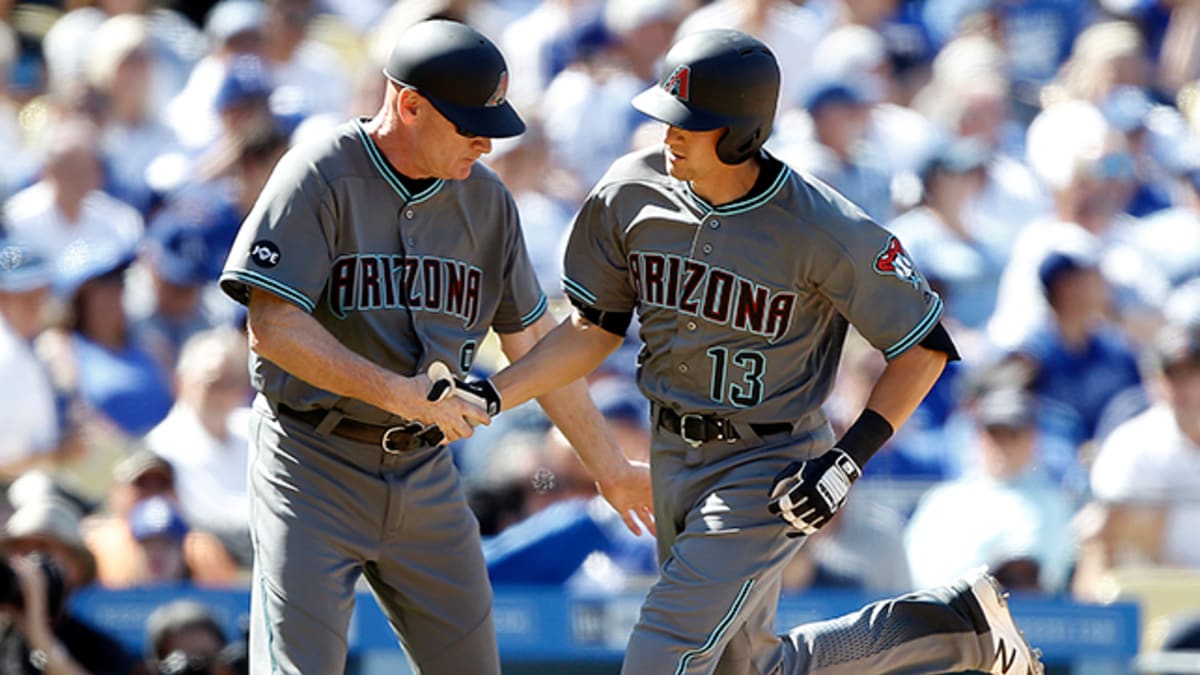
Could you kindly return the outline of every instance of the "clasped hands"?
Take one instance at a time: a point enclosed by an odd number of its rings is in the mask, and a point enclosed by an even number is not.
[[[489,424],[492,417],[500,412],[502,405],[500,393],[489,379],[465,380],[455,377],[444,363],[435,360],[428,368],[425,374],[427,390],[420,409],[414,417],[426,425],[421,433],[432,439],[440,435],[439,444],[445,444],[470,436],[475,425]]]

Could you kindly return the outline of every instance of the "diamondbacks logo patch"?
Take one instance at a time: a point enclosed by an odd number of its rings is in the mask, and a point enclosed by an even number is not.
[[[500,74],[496,89],[485,103],[485,107],[497,107],[503,105],[506,99],[509,77],[507,71],[503,70]]]
[[[889,237],[888,242],[884,249],[875,257],[874,266],[875,271],[882,275],[891,275],[909,283],[918,288],[921,282],[921,277],[915,265],[896,237]]]
[[[690,67],[686,65],[679,65],[663,83],[662,88],[670,94],[686,102],[690,100]]]

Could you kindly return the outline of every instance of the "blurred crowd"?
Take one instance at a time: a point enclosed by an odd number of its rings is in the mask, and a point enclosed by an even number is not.
[[[897,235],[946,301],[945,321],[965,358],[950,367],[911,421],[870,464],[841,516],[802,549],[784,582],[788,590],[837,587],[890,593],[944,582],[979,564],[990,564],[1007,587],[1092,601],[1109,599],[1122,570],[1154,566],[1200,572],[1200,5],[1183,0],[291,0],[0,2],[0,477],[4,486],[0,607],[47,587],[28,571],[51,566],[63,597],[41,612],[85,672],[239,672],[245,661],[203,607],[181,602],[161,609],[147,627],[147,651],[116,660],[105,635],[74,620],[65,599],[85,586],[243,585],[252,562],[247,521],[249,375],[242,311],[214,286],[236,231],[278,158],[292,145],[379,107],[390,40],[410,23],[435,16],[463,20],[497,40],[512,68],[510,98],[530,127],[485,157],[514,193],[538,276],[561,312],[561,246],[574,210],[614,158],[662,139],[663,129],[635,113],[628,100],[657,79],[658,62],[677,35],[733,26],[763,39],[779,56],[785,82],[769,152],[842,192]],[[532,404],[506,414],[453,448],[480,522],[493,580],[608,590],[643,589],[656,572],[653,541],[632,537],[602,500],[565,440]],[[645,460],[649,450],[649,408],[636,389],[637,327],[593,381],[593,395],[631,456]],[[879,353],[851,334],[828,413],[836,429],[854,419],[884,363]],[[16,663],[39,648],[29,605],[1,621],[0,662]],[[480,375],[501,365],[494,348],[480,360]]]

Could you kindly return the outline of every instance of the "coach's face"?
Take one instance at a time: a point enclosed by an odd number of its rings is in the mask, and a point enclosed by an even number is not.
[[[422,174],[413,178],[431,177],[445,179],[462,180],[469,176],[473,164],[482,156],[490,152],[492,148],[491,138],[476,136],[459,130],[457,126],[438,111],[428,100],[418,95],[402,99],[402,105],[408,106],[418,137],[421,141],[414,158],[422,169]]]
[[[689,131],[673,126],[668,126],[664,137],[666,166],[670,175],[680,180],[693,181],[706,177],[723,166],[717,155],[716,146],[721,137],[725,132],[725,128],[708,131]]]

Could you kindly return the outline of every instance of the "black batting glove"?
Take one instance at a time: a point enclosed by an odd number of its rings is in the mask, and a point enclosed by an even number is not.
[[[465,401],[486,411],[489,416],[493,417],[500,413],[502,405],[501,395],[490,379],[485,379],[466,381],[454,378],[454,395]]]
[[[846,500],[850,487],[861,475],[861,470],[854,460],[842,450],[835,447],[815,459],[791,462],[775,476],[769,495],[768,510],[780,517],[795,529],[789,536],[811,536],[829,521]]]

